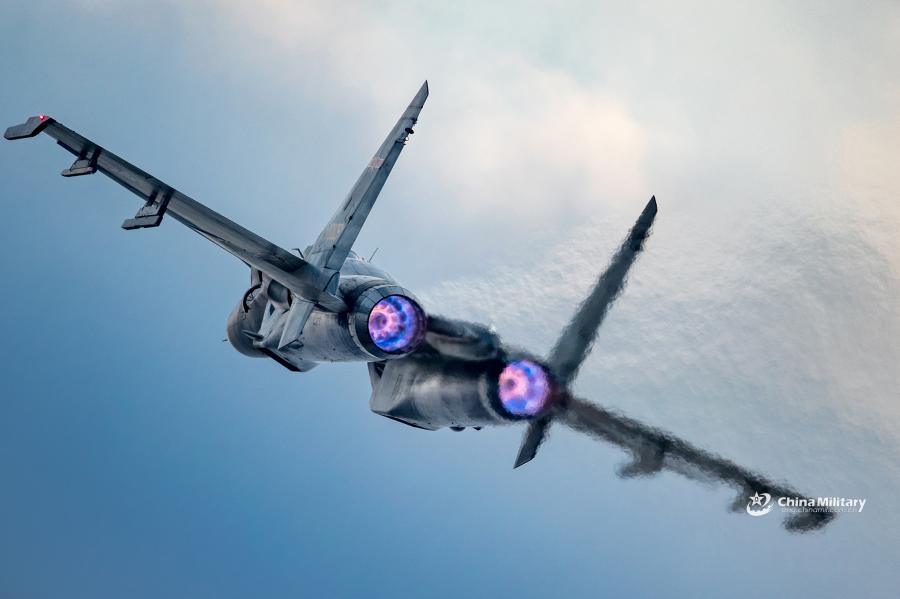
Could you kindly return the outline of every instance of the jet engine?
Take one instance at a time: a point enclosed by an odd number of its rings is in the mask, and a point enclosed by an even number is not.
[[[312,311],[303,328],[298,342],[278,351],[281,356],[306,362],[349,361],[378,361],[399,358],[413,351],[424,341],[427,327],[426,314],[410,291],[379,278],[366,276],[349,276],[341,279],[339,293],[350,309],[345,312],[331,312],[317,307]],[[285,317],[293,301],[291,292],[273,280],[262,280],[251,287],[229,317],[227,331],[229,341],[242,354],[255,357],[272,356],[273,348],[260,349],[257,345],[273,330],[278,333],[277,320]]]
[[[412,355],[402,360],[369,365],[373,386],[373,392],[370,407],[374,412],[414,426],[433,430],[444,427],[474,427],[507,423],[537,418],[548,412],[556,397],[554,382],[548,369],[537,360],[529,356],[507,355],[497,359],[481,361],[450,360],[428,355]]]
[[[409,291],[395,285],[374,285],[364,290],[355,298],[349,330],[352,337],[366,352],[380,359],[399,357],[414,350],[424,340],[427,326],[425,313]]]
[[[318,308],[314,309],[305,323],[298,343],[290,345],[278,351],[284,355],[311,362],[374,361],[398,358],[416,349],[425,338],[427,319],[424,311],[410,291],[379,278],[363,276],[347,276],[340,280],[339,295],[350,308],[347,312],[332,312]],[[265,309],[276,316],[266,316],[263,325],[264,333],[268,323],[289,308],[291,300],[289,293],[280,305],[270,299],[271,306]],[[265,295],[272,295],[270,288]]]

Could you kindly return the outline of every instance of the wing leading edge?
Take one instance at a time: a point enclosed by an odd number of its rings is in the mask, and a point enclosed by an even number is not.
[[[338,210],[332,217],[315,242],[307,251],[307,259],[313,264],[321,268],[339,270],[343,264],[347,256],[403,148],[415,125],[429,93],[428,83],[426,80],[379,148],[362,173]]]
[[[58,144],[76,156],[75,163],[60,174],[66,177],[92,174],[99,171],[143,199],[145,203],[133,218],[125,221],[122,228],[131,229],[158,226],[166,213],[256,269],[281,283],[303,300],[292,304],[278,343],[279,350],[298,339],[313,307],[317,305],[332,312],[344,312],[348,307],[336,294],[340,270],[416,122],[430,91],[426,80],[390,132],[314,244],[307,249],[306,260],[294,255],[244,228],[49,117],[43,115],[31,118],[25,123],[8,128],[3,136],[10,140],[33,137],[43,132],[56,139]]]
[[[29,119],[26,123],[8,128],[4,137],[9,140],[35,136],[42,132],[57,140],[58,144],[77,157],[72,167],[61,172],[65,176],[77,176],[101,172],[145,201],[135,218],[124,221],[123,228],[135,228],[158,225],[164,213],[169,215],[251,266],[283,284],[299,296],[314,302],[331,311],[340,311],[346,308],[341,300],[325,290],[333,274],[311,264],[232,221],[58,122],[50,117],[40,116]]]

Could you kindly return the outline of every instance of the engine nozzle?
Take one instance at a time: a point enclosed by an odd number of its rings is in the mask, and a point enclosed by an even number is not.
[[[517,418],[531,418],[544,412],[549,405],[552,394],[550,377],[546,369],[536,362],[526,359],[521,359],[508,363],[498,376],[498,395],[503,409],[510,415]]]
[[[378,348],[389,353],[404,353],[413,349],[419,344],[425,335],[426,324],[424,311],[413,301],[402,295],[389,295],[376,303],[369,313],[367,324],[369,336]]]

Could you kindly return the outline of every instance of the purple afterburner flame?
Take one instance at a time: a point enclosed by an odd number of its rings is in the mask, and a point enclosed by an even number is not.
[[[542,366],[530,360],[518,360],[507,365],[501,373],[498,380],[499,396],[504,409],[511,415],[524,417],[538,415],[546,406],[550,397],[550,382],[546,372]]]
[[[391,295],[379,301],[370,311],[368,319],[368,331],[372,340],[378,348],[390,353],[402,353],[415,348],[425,335],[425,319],[424,314],[420,307],[408,298],[400,295]]]

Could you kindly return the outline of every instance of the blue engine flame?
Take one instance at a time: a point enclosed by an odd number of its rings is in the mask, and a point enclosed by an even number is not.
[[[413,350],[424,337],[426,325],[424,312],[417,304],[406,297],[399,295],[391,295],[379,301],[370,311],[368,319],[368,332],[375,345],[382,350],[391,353],[401,353]]]
[[[510,415],[524,417],[534,416],[542,412],[548,403],[551,395],[549,378],[543,367],[531,360],[518,360],[508,364],[501,373],[498,380],[499,396],[503,407]]]

